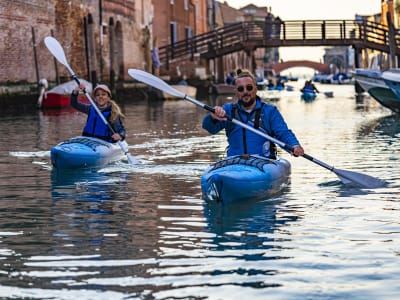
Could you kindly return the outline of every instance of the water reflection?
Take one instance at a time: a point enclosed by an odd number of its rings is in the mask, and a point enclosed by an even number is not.
[[[361,148],[370,149],[364,160],[359,159],[359,165],[371,165],[370,169],[375,168],[381,175],[379,177],[390,183],[390,187],[394,188],[399,186],[398,181],[399,178],[397,174],[396,165],[399,161],[398,149],[400,148],[400,115],[393,114],[373,119],[362,123],[358,130],[357,138],[359,147]]]
[[[113,199],[113,192],[119,192],[125,188],[126,190],[127,178],[127,174],[112,174],[104,173],[94,169],[60,170],[52,167],[50,178],[51,176],[51,187],[53,200],[61,200],[67,197],[67,198],[71,196],[71,192],[81,189],[83,191],[87,191],[87,193],[81,193],[72,196],[81,196],[85,199],[97,201],[103,199]]]
[[[179,102],[127,101],[121,104],[125,113],[130,153],[144,160],[140,166],[114,165],[95,173],[57,174],[50,169],[48,150],[60,141],[78,134],[82,129],[86,117],[74,112],[57,113],[34,110],[1,115],[0,172],[0,211],[1,233],[0,298],[37,299],[224,299],[228,298],[275,299],[396,299],[399,273],[398,267],[399,231],[399,136],[398,119],[371,101],[360,109],[347,94],[355,94],[351,86],[334,86],[334,98],[320,99],[307,106],[296,97],[283,97],[275,104],[311,154],[337,167],[391,180],[390,187],[369,191],[342,186],[334,174],[303,159],[289,158],[292,165],[291,185],[288,190],[274,198],[231,206],[214,206],[201,200],[200,177],[206,167],[225,155],[226,135],[209,136],[200,126],[205,110],[183,100]],[[228,99],[211,97],[203,100],[211,106]]]
[[[216,234],[214,242],[217,246],[217,250],[251,248],[266,248],[264,243],[270,241],[270,235],[277,227],[281,227],[289,219],[283,218],[277,218],[277,212],[280,207],[284,206],[284,197],[276,197],[263,200],[247,201],[244,203],[238,203],[226,205],[219,203],[205,202],[204,207],[204,215],[207,222],[207,231]],[[286,192],[290,191],[288,187]]]
[[[118,201],[121,197],[121,193],[127,190],[127,175],[123,174],[113,175],[91,170],[83,170],[59,171],[55,168],[51,172],[51,194],[53,201],[52,205],[53,217],[53,237],[67,243],[76,248],[88,246],[98,246],[103,243],[107,234],[109,235],[115,221],[114,214],[119,205]]]
[[[392,114],[387,116],[381,117],[368,122],[362,125],[359,130],[359,134],[363,136],[373,133],[377,135],[386,135],[390,137],[398,138],[400,131],[400,114]]]

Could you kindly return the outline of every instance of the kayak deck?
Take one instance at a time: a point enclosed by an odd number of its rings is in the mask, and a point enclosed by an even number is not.
[[[51,162],[54,167],[60,169],[92,168],[98,168],[122,159],[124,158],[124,154],[118,145],[97,138],[91,137],[79,136],[67,140],[60,143],[51,149]]]
[[[282,158],[275,160],[255,155],[248,156],[233,156],[217,162],[211,165],[204,173],[201,179],[201,187],[204,200],[227,203],[234,203],[250,199],[264,199],[276,194],[289,184],[290,179],[291,167],[289,162]]]

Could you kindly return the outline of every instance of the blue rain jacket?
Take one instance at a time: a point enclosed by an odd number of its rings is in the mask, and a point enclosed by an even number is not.
[[[271,144],[264,138],[244,128],[229,121],[223,121],[213,120],[210,114],[207,114],[203,120],[202,127],[210,133],[215,134],[224,129],[228,140],[227,156],[247,154],[256,154],[274,158],[274,153],[271,152]],[[262,102],[260,98],[256,95],[256,105],[251,112],[246,112],[238,102],[236,108],[235,118],[246,124],[250,121],[253,125],[255,122],[256,111],[261,109],[259,126],[264,129],[267,134],[293,147],[300,144],[293,132],[288,127],[281,114],[275,106]],[[228,115],[232,116],[232,110],[234,103],[228,103],[222,106]],[[245,145],[247,149],[245,152]]]

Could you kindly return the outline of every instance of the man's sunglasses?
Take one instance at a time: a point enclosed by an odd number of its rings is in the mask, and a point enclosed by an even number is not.
[[[252,86],[254,85],[249,84],[247,85],[246,86],[246,90],[248,91],[252,91],[254,87]],[[243,92],[245,87],[243,86],[238,86],[237,89],[238,92]]]

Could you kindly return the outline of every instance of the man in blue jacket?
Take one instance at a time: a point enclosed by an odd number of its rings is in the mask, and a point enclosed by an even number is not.
[[[304,151],[293,132],[289,129],[281,114],[275,106],[262,102],[261,98],[256,95],[257,90],[255,77],[248,70],[238,70],[235,82],[236,87],[237,103],[228,103],[222,106],[214,106],[215,113],[209,113],[204,117],[202,127],[212,134],[216,134],[223,129],[225,129],[229,144],[227,152],[227,156],[247,154],[256,154],[271,158],[276,158],[276,146],[263,137],[252,132],[227,120],[226,114],[246,124],[262,129],[269,135],[285,143],[293,148],[292,156],[300,156],[304,155]]]

